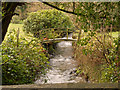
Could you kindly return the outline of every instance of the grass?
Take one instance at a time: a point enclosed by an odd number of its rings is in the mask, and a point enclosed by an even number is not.
[[[22,29],[23,24],[14,24],[10,23],[8,29],[8,30],[13,29],[18,29],[18,28]]]
[[[15,29],[17,32],[18,28],[20,32],[20,37],[25,37],[26,36],[24,32],[23,31],[23,24],[13,24],[11,22],[8,28],[8,34],[11,30]]]
[[[14,29],[16,32],[19,28],[19,33],[20,31],[19,36],[27,39],[28,41],[31,40],[31,37],[29,37],[34,35],[32,34],[27,34],[27,33],[23,31],[23,24],[16,24],[10,23],[10,25],[9,25],[7,34],[12,30]],[[41,35],[41,38],[45,37],[49,38],[53,39],[52,38],[60,36],[60,34],[59,36],[56,32],[54,37],[53,33],[51,31],[53,30],[51,29],[52,30],[48,30],[48,32],[43,33],[45,32],[41,33],[44,35]],[[7,39],[7,38],[8,37],[4,38]],[[34,38],[33,36],[32,38]],[[46,29],[46,31],[47,31],[47,30]],[[6,34],[6,36],[7,36],[7,35]],[[31,36],[28,36],[29,35]]]
[[[23,24],[16,24],[10,23],[8,29],[8,31],[5,37],[5,41],[8,37],[7,36],[8,33],[14,29],[16,32],[19,28],[19,37],[22,38],[26,38],[29,42],[33,37],[28,36],[28,34],[23,31]]]
[[[108,34],[111,35],[113,36],[111,37],[118,38],[120,32],[116,31],[118,32],[113,32]],[[88,34],[86,32],[82,32],[81,35],[81,37],[84,37]],[[79,30],[75,30],[78,32],[76,33],[74,33],[73,36],[77,38],[79,33],[78,34]],[[101,36],[101,34],[99,33],[96,35]],[[106,32],[106,34],[107,34],[107,33]]]
[[[31,40],[31,37],[28,36],[27,33],[26,34],[23,30],[23,24],[13,24],[11,22],[8,28],[8,32],[6,33],[8,33],[12,30],[14,30],[12,29],[18,30],[18,27],[20,32],[19,36],[27,39],[28,41]],[[119,37],[118,36],[118,33],[120,33],[120,32],[112,32],[113,33],[109,35],[111,35],[115,38]],[[83,37],[87,35],[85,32],[81,34],[81,37]],[[78,33],[74,33],[73,36],[75,36],[77,38],[78,37]],[[5,38],[6,40],[7,38],[7,34]],[[79,32],[78,29],[77,32]],[[98,33],[98,35],[99,35],[99,34]]]

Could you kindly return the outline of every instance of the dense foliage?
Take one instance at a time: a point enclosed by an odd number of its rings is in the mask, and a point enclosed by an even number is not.
[[[24,22],[24,26],[23,26],[25,31],[28,32],[30,32],[34,34],[43,29],[56,28],[73,28],[73,25],[68,16],[66,15],[62,12],[61,12],[57,10],[52,9],[48,10],[43,10],[35,12],[30,13],[30,14],[26,20]]]
[[[2,84],[21,84],[32,83],[35,79],[35,78],[38,73],[41,74],[45,74],[45,69],[48,68],[47,62],[48,63],[49,63],[45,53],[44,54],[45,49],[37,42],[40,40],[36,39],[32,39],[31,41],[28,41],[24,38],[18,38],[17,39],[18,35],[15,30],[13,30],[7,35],[8,39],[2,43],[2,74]]]
[[[58,3],[52,3],[57,6],[58,5],[62,10],[67,9],[65,8],[72,10],[73,8],[73,14],[77,15],[77,17],[76,21],[78,24],[80,31],[79,29],[78,41],[76,45],[75,46],[76,52],[79,54],[77,55],[82,62],[83,66],[86,68],[82,70],[89,70],[85,72],[89,74],[92,70],[91,67],[100,71],[99,75],[101,74],[100,78],[99,76],[99,81],[110,82],[118,82],[120,75],[120,56],[119,51],[120,53],[120,46],[119,48],[120,42],[120,38],[113,38],[111,34],[113,30],[114,31],[119,31],[120,27],[119,26],[120,22],[119,24],[120,3],[114,2],[79,2],[73,3],[73,7],[71,3],[62,3],[56,2]],[[47,58],[43,52],[42,48],[37,41],[40,41],[37,39],[31,40],[31,42],[26,41],[28,40],[22,39],[16,39],[16,35],[14,32],[15,36],[10,34],[8,40],[2,44],[3,51],[2,49],[3,59],[2,65],[3,71],[3,84],[16,84],[31,83],[34,79],[34,78],[37,73],[38,72],[45,73],[46,64],[47,62]],[[26,32],[30,32],[34,34],[36,36],[37,31],[45,31],[42,29],[55,28],[71,28],[73,27],[72,23],[68,17],[62,12],[55,10],[50,9],[52,10],[43,10],[36,12],[32,12],[25,21],[24,24],[24,29]],[[89,67],[87,64],[89,64],[93,61],[96,66],[100,66],[99,69],[95,67],[92,65]],[[84,63],[85,60],[86,59],[80,56],[83,55],[87,56],[88,61]],[[84,36],[81,35],[83,29],[84,33],[85,32]],[[98,77],[96,73],[92,72],[97,76]],[[7,19],[3,21],[9,22],[7,21]],[[51,35],[52,31],[49,35],[50,37]],[[92,79],[95,76],[91,76]],[[6,27],[8,26],[3,26]]]
[[[100,64],[102,68],[98,71],[101,72],[102,72],[102,74],[99,79],[101,81],[113,82],[117,82],[119,79],[120,74],[119,69],[120,71],[119,64],[120,62],[119,57],[120,57],[118,53],[119,51],[119,38],[114,39],[110,33],[112,33],[112,31],[118,31],[119,29],[119,3],[107,2],[98,2],[92,3],[94,2],[84,3],[82,2],[77,5],[76,13],[77,12],[82,13],[82,16],[80,15],[79,14],[76,20],[78,21],[76,22],[80,22],[80,28],[82,31],[83,29],[86,35],[84,36],[86,37],[82,37],[81,35],[81,31],[79,32],[78,41],[77,43],[78,47],[82,47],[82,51],[85,56],[90,57],[89,52],[92,56],[92,61],[94,58],[99,59],[100,62],[102,62],[102,64],[98,63]],[[78,8],[82,8],[83,9],[78,9]],[[100,55],[98,54],[101,53]],[[94,66],[93,68],[95,68]]]

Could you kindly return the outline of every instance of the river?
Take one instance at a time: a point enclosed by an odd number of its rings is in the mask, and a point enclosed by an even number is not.
[[[83,82],[84,80],[83,81],[82,77],[75,75],[75,71],[78,65],[77,62],[78,61],[73,59],[73,54],[72,41],[62,41],[58,43],[57,42],[56,55],[54,56],[55,57],[50,59],[50,64],[51,68],[48,70],[47,74],[43,77],[38,78],[35,82],[35,84],[44,84],[45,77],[47,80],[46,84],[57,83],[72,83]],[[72,33],[71,35],[70,33],[68,38],[72,39]],[[67,37],[62,37],[65,38]]]

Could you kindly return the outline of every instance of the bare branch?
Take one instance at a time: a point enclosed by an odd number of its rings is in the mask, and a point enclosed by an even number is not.
[[[69,11],[62,9],[58,8],[58,7],[48,3],[49,2],[41,2],[51,7],[64,12],[76,15],[84,16],[86,16],[80,13],[76,13],[71,11]]]

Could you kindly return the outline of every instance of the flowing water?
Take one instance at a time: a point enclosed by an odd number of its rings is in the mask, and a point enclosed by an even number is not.
[[[83,81],[81,77],[76,76],[74,72],[76,70],[77,66],[77,61],[73,59],[73,54],[72,41],[62,41],[58,43],[57,46],[56,52],[57,52],[55,56],[55,57],[50,59],[50,64],[51,68],[44,77],[42,77],[35,81],[36,84],[43,84],[44,82],[45,77],[47,80],[47,84],[54,83],[76,83],[82,81]],[[70,34],[68,38],[72,39],[72,34]],[[65,36],[64,38],[66,38]]]

